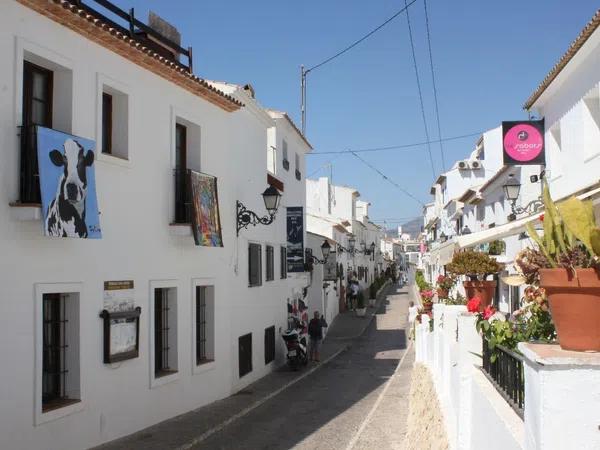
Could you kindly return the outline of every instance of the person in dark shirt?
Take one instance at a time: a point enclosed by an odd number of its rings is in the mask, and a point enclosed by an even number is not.
[[[321,344],[323,337],[323,328],[326,328],[328,326],[324,318],[320,315],[318,311],[315,311],[313,319],[309,323],[308,328],[308,332],[310,340],[310,354],[309,356],[311,361],[319,362],[319,352]]]

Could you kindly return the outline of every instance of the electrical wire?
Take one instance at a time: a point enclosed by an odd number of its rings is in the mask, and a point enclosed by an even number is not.
[[[412,143],[380,147],[349,150],[328,151],[314,152],[307,153],[308,156],[315,155],[338,154],[349,153],[353,152],[355,153],[374,152],[391,150],[402,149],[408,149],[425,145],[429,143],[436,143],[444,140],[444,142],[462,139],[481,135],[485,131],[479,131],[472,133],[449,137],[442,139]]]
[[[378,169],[369,163],[361,157],[356,153],[350,150],[349,152],[352,154],[364,164],[380,175],[383,179],[387,181],[398,189],[406,195],[417,202],[422,206],[424,206],[424,203],[411,193],[404,188],[399,185]]]
[[[433,92],[438,135],[439,139],[440,150],[442,165],[442,171],[446,170],[446,166],[445,159],[441,130],[439,111],[437,89],[436,87],[435,74],[432,54],[431,41],[429,19],[427,5],[427,0],[423,0],[425,15],[426,33],[427,37],[429,58],[432,81]]]
[[[307,69],[304,73],[306,74],[330,62],[353,48],[374,34],[401,14],[405,11],[407,11],[409,6],[415,3],[418,0],[413,0],[409,3],[405,3],[405,7],[400,10],[394,14],[381,24],[359,39],[339,52],[317,64]]]
[[[414,44],[411,24],[408,9],[407,0],[403,0],[405,1],[405,9],[410,41],[413,64],[415,72],[419,99],[422,116],[427,144],[427,148],[431,165],[432,177],[435,178],[436,174],[431,149],[430,140],[425,111],[420,80],[418,69]]]

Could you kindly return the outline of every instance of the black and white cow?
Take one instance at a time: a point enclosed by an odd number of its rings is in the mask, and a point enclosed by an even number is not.
[[[72,139],[66,139],[63,145],[64,152],[55,149],[50,152],[49,157],[53,164],[60,167],[64,167],[64,171],[59,180],[56,196],[49,205],[46,221],[46,229],[49,236],[88,238],[87,226],[85,222],[87,187],[87,181],[86,168],[92,165],[94,161],[94,154],[91,150],[84,154],[84,148],[76,141]]]

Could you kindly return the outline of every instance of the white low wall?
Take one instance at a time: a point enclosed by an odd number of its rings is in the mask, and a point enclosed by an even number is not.
[[[466,306],[435,304],[433,313],[434,329],[430,332],[430,321],[429,316],[421,315],[421,324],[417,324],[415,334],[416,360],[425,364],[431,371],[446,424],[446,429],[451,449],[513,449],[524,448],[524,426],[523,422],[496,390],[480,370],[482,341],[475,328],[475,317],[467,313]]]

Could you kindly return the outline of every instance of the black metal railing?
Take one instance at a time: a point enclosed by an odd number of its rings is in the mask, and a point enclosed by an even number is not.
[[[19,126],[20,132],[20,174],[19,197],[20,203],[27,204],[37,204],[41,203],[39,176],[38,162],[36,138],[36,125]]]
[[[493,351],[489,347],[488,343],[484,338],[483,343],[483,372],[492,383],[497,390],[521,418],[523,418],[523,410],[525,397],[524,382],[523,357],[515,352],[501,346],[496,346]],[[495,359],[491,357],[495,354]]]
[[[174,223],[182,223],[184,224],[191,223],[191,192],[189,182],[189,169],[174,169],[173,174],[174,174],[175,192],[175,210]]]
[[[301,172],[298,170],[295,171],[295,176],[297,180],[301,180]]]
[[[192,47],[184,48],[177,43],[169,39],[136,18],[133,7],[128,12],[122,9],[107,0],[69,0],[69,2],[76,5],[90,14],[98,17],[104,22],[135,39],[141,42],[163,56],[168,57],[178,64],[185,68],[192,74],[193,71]],[[100,6],[105,10],[123,21],[125,26],[116,22],[98,10],[90,6],[90,3]],[[158,41],[178,54],[171,54],[165,53],[165,49],[156,44],[149,39],[144,39],[144,34]],[[177,58],[179,54],[187,57],[188,64],[184,66]]]

